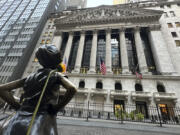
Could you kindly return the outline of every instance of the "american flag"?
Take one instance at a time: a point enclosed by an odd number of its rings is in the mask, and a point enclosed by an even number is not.
[[[135,70],[136,78],[141,79],[143,78],[141,73],[138,72],[138,68],[139,64],[137,64]]]
[[[135,74],[136,74],[136,78],[142,79],[142,74],[141,74],[136,71]]]
[[[106,73],[106,66],[103,60],[102,59],[101,57],[100,62],[101,60],[100,69],[101,72],[104,76]]]
[[[62,65],[63,69],[63,73],[67,73],[66,72],[67,63],[66,56],[63,62],[63,67]]]

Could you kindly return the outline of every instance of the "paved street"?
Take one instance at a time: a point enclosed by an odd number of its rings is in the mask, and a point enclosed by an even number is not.
[[[81,119],[68,117],[64,117],[58,116],[57,121],[58,127],[58,131],[59,135],[180,135],[180,125],[163,125],[163,127],[158,126],[160,125],[154,124],[141,123],[131,122],[125,122],[122,124],[121,125],[120,121],[101,120],[97,119],[91,119],[87,122],[85,119]],[[8,116],[6,115],[2,115],[0,119],[4,119],[2,118]],[[1,124],[4,122],[2,121],[0,123]]]
[[[163,127],[159,127],[159,125],[151,124],[126,122],[123,124],[119,124],[121,123],[117,121],[95,120],[90,119],[88,122],[82,119],[76,119],[59,117],[57,121],[58,123],[58,129],[59,135],[180,135],[180,125],[175,125],[177,126],[171,125],[164,125]]]

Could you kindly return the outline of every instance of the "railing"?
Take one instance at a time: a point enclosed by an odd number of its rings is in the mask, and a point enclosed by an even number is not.
[[[155,101],[161,101],[162,99],[162,101],[166,100],[170,100],[174,102],[178,101],[177,100],[177,98],[175,94],[176,93],[172,93],[160,92],[157,92],[153,93],[153,94]]]
[[[174,97],[175,99],[175,93],[171,93],[161,92],[155,92],[153,93],[154,97],[170,97],[170,98]]]
[[[162,127],[162,124],[175,124],[180,125],[180,108],[176,107],[168,107],[164,108],[157,106],[144,106],[144,109],[135,105],[119,105],[119,107],[113,104],[107,104],[93,103],[87,102],[89,103],[69,103],[62,111],[57,114],[61,116],[71,117],[75,117],[87,119],[95,119],[114,120],[120,120],[121,122],[125,121],[138,122],[150,123],[155,124],[160,124]]]
[[[113,74],[119,75],[117,74],[122,74],[122,69],[120,68],[112,68],[112,70]]]
[[[97,95],[103,95],[107,96],[108,92],[109,91],[102,89],[94,88],[92,89],[90,94],[92,95],[90,96]]]
[[[99,67],[96,67],[96,74],[102,74]]]
[[[89,69],[88,67],[84,67],[80,68],[80,73],[83,74],[87,74],[87,73]]]
[[[132,97],[151,97],[151,93],[150,92],[136,91],[132,91],[131,93]]]
[[[86,88],[78,88],[78,90],[77,94],[81,93],[82,94],[88,95],[88,89]]]
[[[128,96],[128,91],[126,90],[111,90],[110,95],[111,97],[118,96]]]

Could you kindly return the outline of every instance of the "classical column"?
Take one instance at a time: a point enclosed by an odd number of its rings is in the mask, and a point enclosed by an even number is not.
[[[120,41],[119,39],[120,43],[120,46],[121,58],[122,72],[123,74],[130,73],[129,71],[128,56],[127,48],[126,44],[125,35],[125,28],[121,28],[120,30],[119,37]]]
[[[106,32],[106,58],[105,56],[106,60],[105,62],[106,66],[106,72],[108,73],[112,73],[112,69],[111,56],[111,29],[107,29]]]
[[[63,60],[66,59],[66,64],[68,65],[69,58],[72,44],[73,38],[73,32],[69,32],[69,35],[66,47],[63,58]]]
[[[82,59],[84,48],[85,36],[85,32],[83,31],[81,31],[81,35],[79,44],[77,54],[75,65],[74,71],[72,72],[79,73],[80,71]]]
[[[96,60],[97,46],[97,30],[94,30],[93,33],[92,45],[91,49],[90,62],[90,68],[88,72],[89,73],[95,73],[96,71],[95,67],[96,69]]]
[[[143,45],[142,40],[140,34],[140,29],[141,28],[137,27],[134,29],[134,32],[135,42],[137,55],[139,67],[140,68],[140,72],[144,74],[148,73],[148,69],[145,56]]]
[[[60,50],[62,42],[62,32],[56,32],[56,34],[53,38],[53,39],[52,43]]]
[[[167,46],[164,39],[163,38],[160,28],[160,25],[153,25],[149,27],[149,33],[148,33],[151,45],[151,50],[152,48],[153,55],[155,62],[157,70],[158,71],[162,74],[171,74],[175,72],[175,69],[174,69],[172,61],[168,51]]]

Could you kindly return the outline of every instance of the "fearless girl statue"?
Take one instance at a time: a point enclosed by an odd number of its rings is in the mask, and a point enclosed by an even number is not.
[[[39,69],[37,72],[33,73],[26,78],[7,83],[7,84],[0,85],[0,97],[13,107],[16,111],[16,113],[11,119],[7,125],[1,131],[0,135],[58,135],[57,128],[56,118],[58,111],[64,107],[73,97],[77,90],[74,84],[71,83],[64,74],[61,73],[62,69],[60,65],[62,61],[61,55],[59,50],[53,45],[43,45],[37,49],[36,53],[36,57],[43,68]],[[20,98],[20,103],[15,100],[13,96],[10,92],[15,89],[19,88],[23,86],[23,93]],[[66,91],[63,97],[59,95],[60,85],[62,85],[66,90]]]

